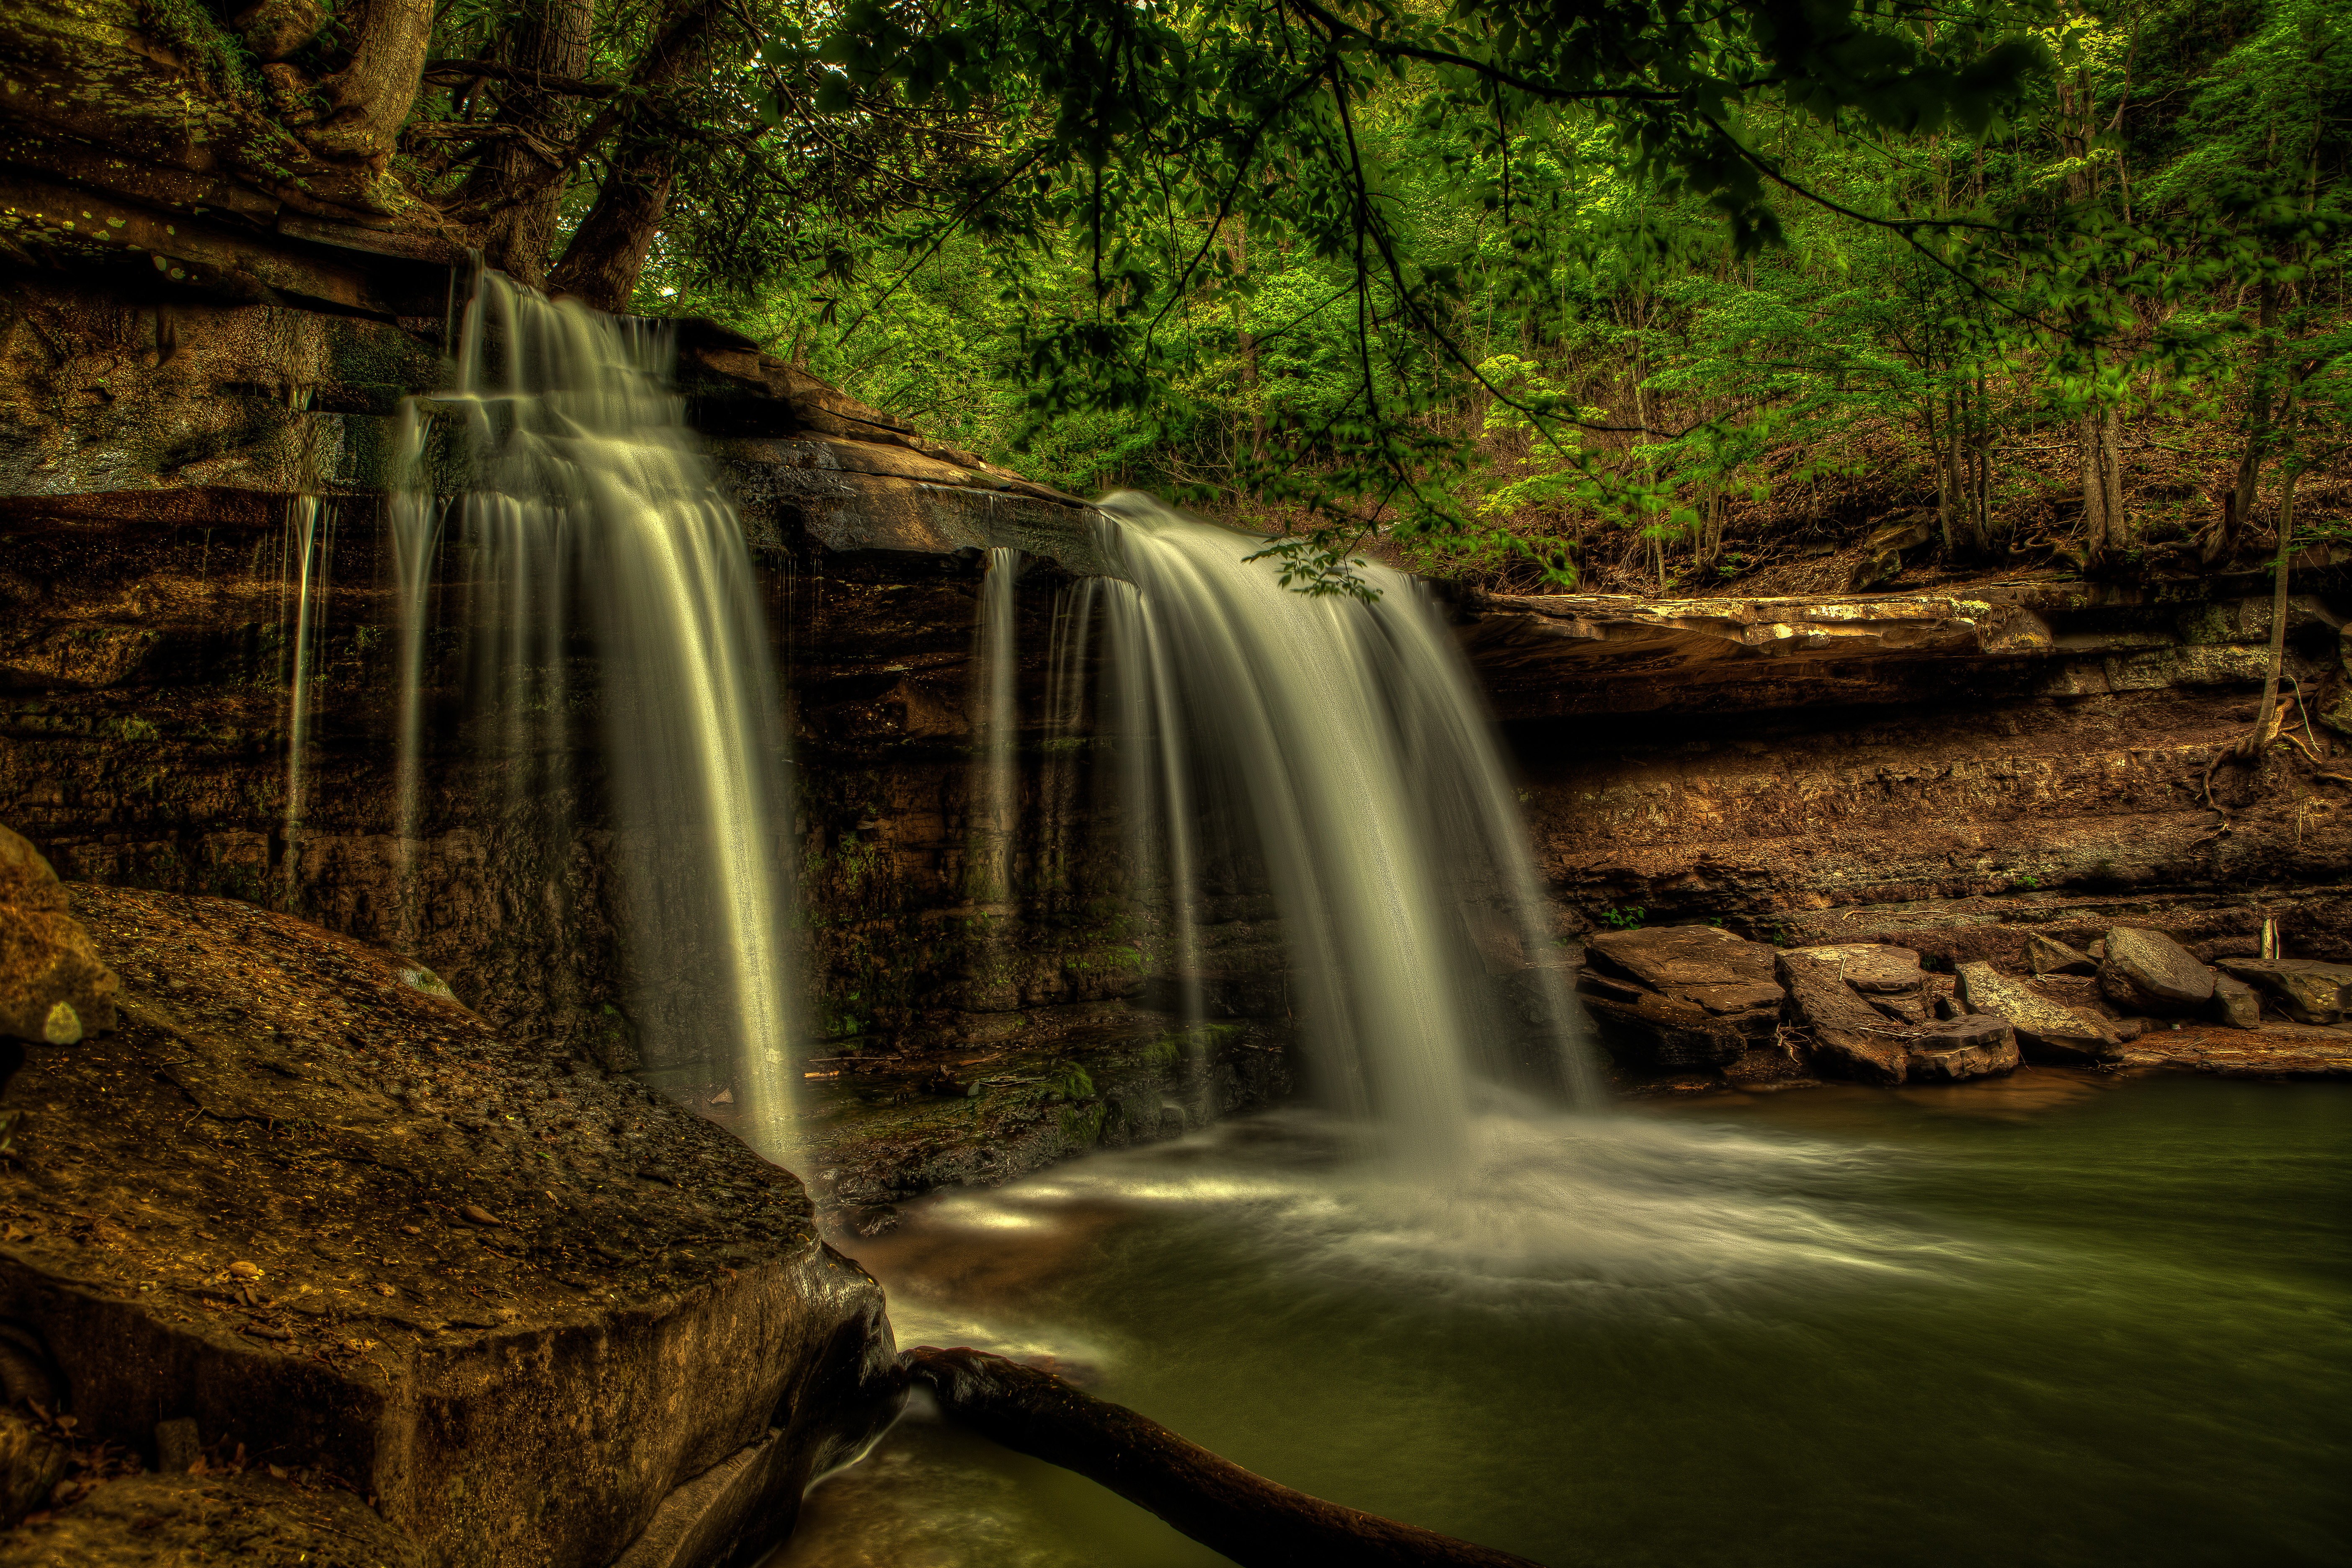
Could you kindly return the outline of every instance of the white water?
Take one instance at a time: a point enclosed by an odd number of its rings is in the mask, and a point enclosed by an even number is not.
[[[1504,1079],[1530,1052],[1555,1064],[1579,1102],[1597,1099],[1580,1029],[1532,875],[1528,837],[1465,661],[1418,582],[1374,564],[1361,568],[1378,601],[1291,593],[1267,563],[1249,561],[1264,540],[1185,517],[1138,494],[1103,501],[1111,551],[1138,591],[1110,595],[1108,645],[1122,711],[1150,713],[1175,909],[1179,976],[1197,974],[1202,849],[1195,821],[1216,822],[1224,851],[1253,851],[1275,896],[1291,960],[1294,1005],[1307,1037],[1320,1097],[1347,1119],[1380,1124],[1390,1150],[1423,1173],[1465,1170],[1477,1084]]]
[[[420,794],[433,566],[447,535],[462,550],[470,582],[465,626],[473,654],[467,720],[508,769],[509,821],[534,821],[547,868],[569,862],[569,757],[587,737],[573,735],[566,661],[575,641],[599,671],[600,753],[607,763],[635,1040],[646,1068],[673,1080],[686,1074],[730,1087],[738,1131],[770,1159],[785,1154],[790,1111],[787,1046],[796,1034],[787,951],[786,767],[774,675],[741,526],[688,430],[668,381],[669,342],[651,323],[608,317],[545,297],[486,273],[464,317],[452,393],[412,405],[402,439],[408,477],[393,515],[404,667],[400,772],[404,881],[410,883],[425,805]],[[462,493],[444,504],[426,479],[430,419],[457,425],[468,473]]]

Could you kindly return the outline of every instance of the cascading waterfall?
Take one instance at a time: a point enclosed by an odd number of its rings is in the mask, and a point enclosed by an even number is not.
[[[1108,584],[1104,579],[1085,576],[1057,592],[1048,651],[1044,763],[1040,771],[1039,881],[1067,899],[1076,879],[1071,839],[1080,781],[1079,752],[1086,743],[1088,721],[1088,669],[1097,603]]]
[[[525,805],[570,795],[569,649],[576,642],[595,668],[638,1047],[649,1075],[699,1090],[724,1078],[737,1131],[770,1159],[785,1154],[791,1108],[787,1043],[798,1037],[787,951],[786,763],[774,674],[742,528],[690,436],[669,383],[670,341],[654,323],[604,316],[484,273],[464,315],[451,394],[413,403],[401,437],[406,480],[393,510],[394,567],[403,610],[400,804],[405,907],[415,908],[431,582],[446,540],[455,540],[467,571],[471,717],[478,740],[508,759],[510,821]],[[551,900],[569,851],[570,823],[560,810],[532,810]],[[466,475],[445,502],[428,480],[436,426],[451,428]]]
[[[1181,746],[1184,721],[1175,703],[1160,630],[1135,584],[1115,581],[1107,586],[1104,606],[1108,674],[1125,797],[1122,813],[1129,837],[1129,858],[1138,888],[1165,887],[1170,929],[1167,949],[1176,992],[1176,1011],[1183,1037],[1194,1041],[1205,1013],[1201,977],[1197,900],[1200,881],[1192,789]]]
[[[1250,840],[1281,910],[1301,1019],[1325,1093],[1343,1114],[1381,1124],[1400,1156],[1431,1171],[1456,1168],[1465,1151],[1475,1084],[1501,1078],[1531,1049],[1547,1057],[1581,1104],[1599,1098],[1531,869],[1525,828],[1464,660],[1418,582],[1374,564],[1361,567],[1378,601],[1294,594],[1265,563],[1248,561],[1264,541],[1181,515],[1139,494],[1104,500],[1109,548],[1136,590],[1111,594],[1108,640],[1122,710],[1150,714],[1169,845],[1181,975],[1196,966],[1198,850],[1191,825],[1207,813]],[[1198,813],[1186,794],[1197,783],[1204,792]]]

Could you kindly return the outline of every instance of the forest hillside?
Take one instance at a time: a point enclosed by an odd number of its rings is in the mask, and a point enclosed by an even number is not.
[[[2103,575],[2208,571],[2342,529],[2347,506],[2352,17],[2331,0],[1792,0],[1701,14],[1659,0],[1564,9],[1519,0],[1196,0],[1147,8],[1112,0],[85,0],[23,8],[5,44],[15,165],[33,173],[7,227],[17,252],[104,238],[42,230],[47,181],[205,219],[234,258],[240,225],[439,261],[474,251],[517,279],[604,309],[709,319],[958,446],[1081,493],[1133,486],[1268,531],[1294,586],[1347,592],[1366,550],[1473,586],[1685,593],[1851,589],[2046,568]]]

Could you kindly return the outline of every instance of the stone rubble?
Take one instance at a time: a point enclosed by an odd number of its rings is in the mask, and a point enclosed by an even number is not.
[[[2243,955],[2253,937],[2200,937],[2194,947],[2168,932],[2117,921],[2095,936],[1975,927],[1958,950],[1940,931],[1916,947],[1889,936],[1772,946],[1708,925],[1612,931],[1590,938],[1577,988],[1626,1079],[1685,1090],[1717,1085],[1769,1088],[1806,1080],[1805,1072],[1887,1085],[1949,1081],[2010,1071],[2023,1062],[2101,1069],[2162,1068],[2242,1076],[2352,1077],[2352,964]],[[1756,1067],[1769,1057],[1777,1082],[1759,1085]]]

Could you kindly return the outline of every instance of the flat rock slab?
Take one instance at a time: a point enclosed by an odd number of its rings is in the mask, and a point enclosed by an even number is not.
[[[2269,1021],[2252,1032],[2199,1021],[2172,1027],[2153,1028],[2123,1048],[2121,1062],[2130,1068],[2199,1072],[2228,1077],[2352,1079],[2352,1031]]]
[[[2187,1014],[2202,1008],[2213,994],[2213,971],[2187,952],[2180,944],[2162,933],[2120,925],[2109,931],[2098,971],[2102,992],[2126,1013],[2167,1016]]]
[[[1588,956],[1602,970],[1621,973],[1661,993],[1671,994],[1685,987],[1770,984],[1773,981],[1775,950],[1766,944],[1747,941],[1716,926],[1682,926],[1602,932],[1587,939]]]
[[[788,1528],[805,1479],[862,1440],[889,1400],[891,1345],[877,1285],[818,1240],[800,1183],[727,1134],[632,1081],[548,1061],[505,1041],[430,981],[387,955],[295,920],[225,900],[78,887],[75,908],[123,985],[120,1031],[70,1047],[29,1046],[5,1103],[26,1113],[15,1165],[0,1175],[0,1315],[39,1331],[67,1378],[81,1429],[152,1456],[159,1420],[193,1419],[207,1444],[241,1443],[252,1459],[337,1478],[412,1540],[425,1564],[584,1567],[613,1562],[691,1480],[783,1429],[792,1462],[770,1467],[772,1484],[702,1538],[773,1538]]]
[[[1812,946],[1791,951],[1836,966],[1840,977],[1856,991],[1871,995],[1917,995],[1927,979],[1916,951],[1886,944],[1864,943]]]

